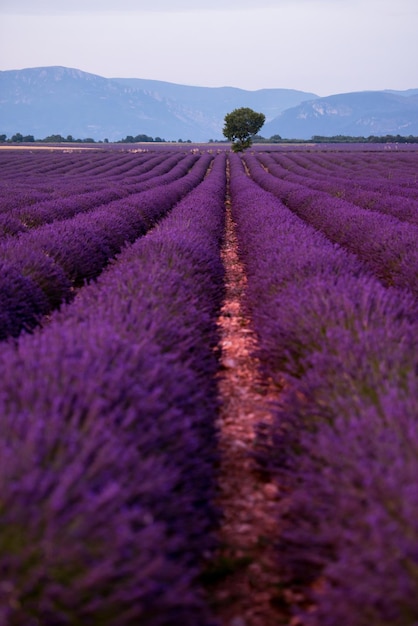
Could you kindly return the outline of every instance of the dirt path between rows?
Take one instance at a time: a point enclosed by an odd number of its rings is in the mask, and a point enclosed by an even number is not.
[[[231,216],[230,205],[227,201],[226,238],[222,254],[226,270],[226,298],[219,320],[221,335],[223,373],[219,383],[223,406],[219,420],[221,460],[220,495],[218,503],[223,512],[224,517],[219,537],[221,546],[212,567],[212,583],[207,587],[217,617],[223,626],[277,626],[289,624],[289,618],[281,604],[280,582],[277,572],[277,556],[273,548],[278,531],[276,511],[278,491],[273,481],[259,471],[251,453],[254,449],[255,425],[261,421],[269,421],[271,404],[277,397],[277,392],[260,381],[257,362],[252,355],[255,339],[248,319],[242,311],[242,298],[246,283],[245,273],[238,257],[235,229]]]

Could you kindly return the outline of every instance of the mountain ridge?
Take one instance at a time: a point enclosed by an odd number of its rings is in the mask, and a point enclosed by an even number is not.
[[[285,138],[308,139],[315,135],[352,134],[355,130],[357,135],[384,134],[418,134],[418,89],[353,92],[322,97],[313,93],[291,89],[262,89],[251,91],[233,87],[202,87],[141,78],[108,78],[64,66],[40,67],[0,71],[0,134],[12,135],[18,132],[40,138],[54,134],[99,140],[118,141],[128,135],[142,134],[172,140],[204,141],[223,139],[222,130],[225,115],[233,109],[246,106],[264,113],[267,121],[260,133],[266,137],[278,134]]]
[[[408,95],[389,90],[381,91],[372,91],[350,92],[328,96],[304,102],[297,106],[286,110],[275,119],[265,124],[262,131],[267,137],[276,134],[281,134],[280,129],[285,128],[289,136],[298,139],[309,138],[316,135],[329,136],[341,135],[348,136],[418,135],[418,90],[412,89],[407,91]]]

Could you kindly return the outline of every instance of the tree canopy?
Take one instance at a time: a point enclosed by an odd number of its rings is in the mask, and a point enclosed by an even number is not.
[[[226,115],[224,119],[225,123],[223,133],[226,138],[232,142],[232,149],[236,152],[242,151],[250,147],[252,143],[252,139],[259,131],[262,127],[265,121],[265,115],[262,113],[258,113],[247,107],[243,107],[234,110]]]

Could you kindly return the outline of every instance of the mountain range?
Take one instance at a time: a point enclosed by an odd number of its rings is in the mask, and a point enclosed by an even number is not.
[[[134,136],[142,134],[167,140],[189,140],[197,142],[223,139],[222,130],[225,115],[237,107],[249,107],[266,115],[266,123],[260,132],[265,137],[279,135],[284,138],[309,139],[315,135],[331,136],[336,135],[358,136],[381,135],[418,135],[418,88],[402,91],[371,91],[353,92],[322,97],[313,93],[289,89],[264,89],[252,91],[229,87],[218,88],[181,85],[162,81],[134,78],[106,78],[76,69],[52,66],[0,72],[0,133],[9,137],[18,132],[41,139],[54,134],[99,140],[118,141],[129,135]]]

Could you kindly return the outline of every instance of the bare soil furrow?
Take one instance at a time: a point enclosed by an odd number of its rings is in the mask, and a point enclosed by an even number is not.
[[[242,300],[246,283],[245,273],[239,259],[234,225],[227,201],[227,221],[225,242],[222,254],[226,272],[226,299],[219,318],[222,353],[222,373],[219,383],[222,405],[219,423],[221,460],[219,506],[223,512],[223,523],[219,533],[220,548],[210,568],[208,589],[218,618],[224,626],[277,626],[288,622],[280,603],[280,581],[277,574],[277,563],[274,545],[278,530],[276,510],[278,498],[277,487],[267,474],[261,472],[254,457],[256,426],[260,421],[269,422],[271,405],[277,398],[277,393],[261,380],[257,362],[253,354],[256,339],[243,309]]]

